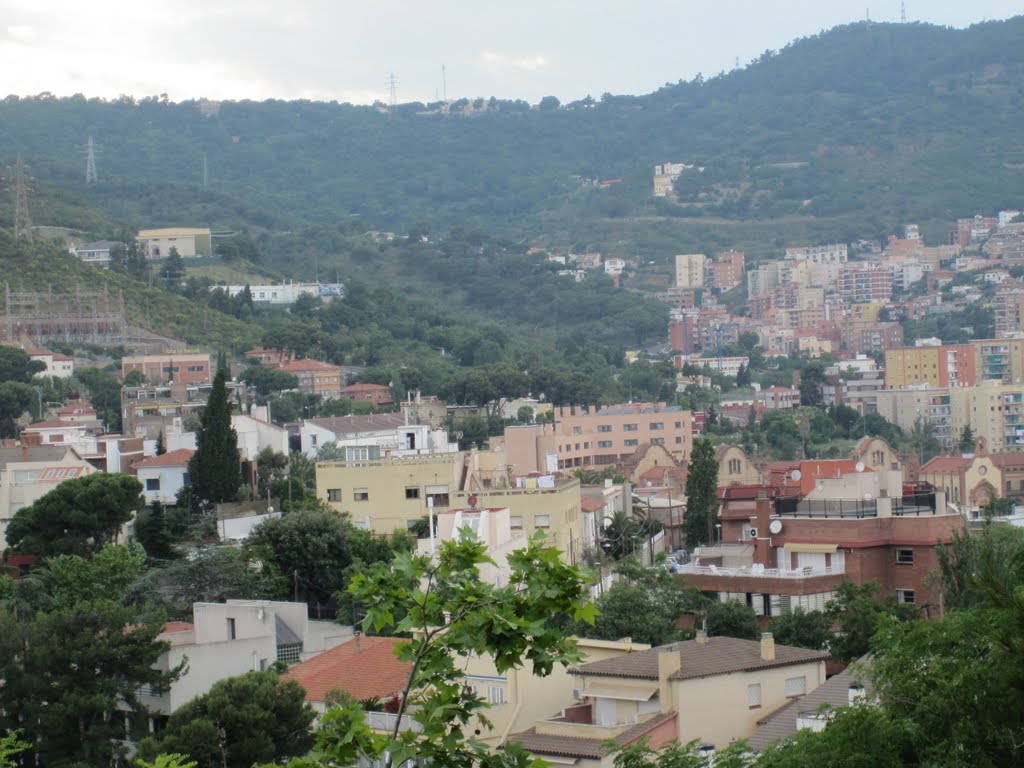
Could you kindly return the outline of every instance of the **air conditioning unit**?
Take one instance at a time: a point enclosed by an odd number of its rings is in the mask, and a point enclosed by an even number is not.
[[[751,527],[746,531],[747,535],[747,539],[758,539],[758,529],[755,527]]]
[[[574,700],[579,701],[583,700],[582,690],[577,688],[572,690],[572,696]]]

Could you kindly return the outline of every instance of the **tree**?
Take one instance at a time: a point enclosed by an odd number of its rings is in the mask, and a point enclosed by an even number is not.
[[[577,625],[574,633],[597,639],[615,640],[624,637],[630,637],[635,641],[655,645],[663,645],[681,639],[681,633],[675,625],[681,615],[699,602],[698,596],[682,588],[676,578],[663,568],[645,568],[634,558],[627,558],[617,568],[620,578],[608,590],[594,601],[598,612],[592,626],[584,622]]]
[[[832,621],[826,613],[818,611],[806,611],[798,607],[789,613],[773,617],[770,623],[770,629],[776,642],[783,645],[819,650],[826,650],[832,635],[831,629]]]
[[[614,559],[620,559],[634,553],[642,543],[644,532],[636,518],[620,510],[613,513],[603,528],[601,536],[601,544],[606,553]]]
[[[150,508],[140,511],[136,517],[135,530],[136,538],[150,557],[160,560],[171,559],[178,556],[172,545],[172,541],[163,506],[159,501],[155,501]]]
[[[6,381],[0,384],[0,437],[14,437],[18,431],[15,422],[37,401],[37,395],[33,388],[27,384],[14,381]]]
[[[749,387],[752,381],[750,372],[742,362],[737,370],[736,381],[737,387]]]
[[[175,293],[180,292],[182,282],[185,272],[183,260],[179,253],[175,247],[171,247],[168,255],[164,260],[160,270],[160,277],[166,290]]]
[[[801,369],[799,389],[802,406],[820,406],[823,401],[823,387],[826,383],[823,365],[817,361],[811,361]]]
[[[96,367],[75,368],[74,376],[88,391],[90,400],[107,429],[115,432],[121,429],[121,384],[113,374]]]
[[[144,755],[151,757],[158,751],[188,754],[202,768],[249,768],[253,765],[288,759],[304,754],[314,743],[310,729],[316,713],[305,701],[305,692],[297,682],[283,680],[271,671],[253,671],[241,676],[220,680],[206,693],[185,704],[172,714],[160,741],[148,738],[140,747]]]
[[[973,430],[969,423],[963,428],[958,445],[959,450],[963,453],[973,453],[976,447],[975,442],[976,439]]]
[[[234,500],[241,482],[240,463],[237,442],[237,435],[231,423],[231,415],[223,371],[217,371],[196,438],[197,449],[188,466],[193,511],[197,511],[203,503],[218,503]]]
[[[711,439],[705,436],[694,441],[686,483],[686,508],[683,519],[683,530],[685,542],[688,549],[693,549],[702,542],[710,544],[714,542],[714,527],[717,511],[718,464]]]
[[[754,640],[760,638],[761,633],[756,616],[752,608],[744,602],[730,600],[726,602],[713,601],[706,608],[707,631],[709,636],[724,636]]]
[[[826,604],[826,612],[833,623],[838,624],[838,633],[831,639],[829,649],[833,656],[845,661],[852,661],[868,653],[872,648],[872,640],[884,615],[888,615],[900,620],[916,619],[918,613],[913,605],[898,605],[893,601],[881,601],[877,596],[881,588],[878,582],[870,581],[860,586],[848,581],[844,581],[835,589],[833,599]]]
[[[15,346],[3,345],[0,348],[0,382],[16,382],[24,384],[30,383],[33,377],[47,368],[44,362],[31,360],[23,350]]]
[[[298,380],[295,374],[262,365],[255,365],[245,370],[240,377],[242,381],[256,389],[257,394],[263,397],[285,390],[298,389]]]
[[[145,385],[146,381],[145,374],[140,370],[136,369],[131,371],[123,378],[123,387],[137,387]]]
[[[399,647],[399,658],[413,665],[399,702],[395,724],[386,738],[377,738],[366,729],[364,713],[351,706],[329,712],[337,739],[325,745],[328,758],[338,764],[350,764],[361,758],[380,758],[387,768],[413,758],[456,768],[536,765],[520,750],[511,749],[495,754],[466,732],[472,720],[484,717],[487,704],[466,683],[458,659],[474,654],[491,656],[500,675],[530,660],[535,675],[547,676],[556,664],[567,666],[581,661],[575,642],[558,628],[565,623],[593,619],[594,609],[587,599],[584,578],[579,570],[564,563],[556,549],[543,546],[543,536],[537,536],[526,547],[509,555],[510,583],[500,588],[480,578],[478,566],[488,561],[485,545],[469,537],[443,544],[436,560],[402,553],[389,564],[380,563],[358,575],[349,590],[366,611],[364,626],[378,631],[391,627],[394,632],[414,633],[410,642]],[[419,732],[401,729],[406,717],[420,724]]]
[[[63,554],[87,555],[100,550],[106,543],[116,539],[122,526],[132,519],[134,512],[144,504],[141,494],[142,486],[135,477],[125,474],[95,473],[63,482],[29,506],[17,511],[7,527],[6,536],[7,543],[18,551],[44,556]]]
[[[922,465],[941,452],[942,448],[941,444],[935,435],[935,425],[929,418],[923,415],[918,415],[914,421],[906,442],[907,448],[917,455]]]

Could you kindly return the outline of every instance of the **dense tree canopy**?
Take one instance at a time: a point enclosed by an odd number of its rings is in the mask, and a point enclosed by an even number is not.
[[[224,373],[222,369],[216,374],[196,439],[196,451],[189,463],[188,472],[193,510],[204,504],[213,504],[234,500],[241,484],[240,458],[238,450],[237,435],[231,423],[231,410],[226,390]]]

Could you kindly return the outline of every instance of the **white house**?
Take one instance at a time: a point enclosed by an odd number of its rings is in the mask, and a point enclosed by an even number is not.
[[[304,421],[300,428],[301,451],[314,458],[322,447],[332,443],[341,449],[358,449],[366,455],[353,455],[353,459],[391,456],[396,458],[421,454],[453,453],[458,451],[457,443],[449,442],[447,430],[433,428],[428,424],[409,424],[406,415],[385,413],[312,419]]]
[[[266,407],[253,408],[251,415],[243,415],[235,414],[231,416],[232,426],[237,434],[239,452],[246,461],[254,461],[262,450],[268,447],[277,453],[289,454],[288,432],[285,428],[279,427],[261,417],[266,415]]]
[[[38,374],[39,375],[57,378],[70,378],[74,372],[74,363],[73,358],[60,354],[41,349],[29,349],[25,352],[31,360],[43,362],[46,367],[46,369]]]
[[[274,305],[292,305],[301,295],[306,295],[328,299],[344,296],[345,291],[343,283],[303,283],[287,282],[279,284],[248,285],[254,303],[262,303]],[[245,291],[246,285],[227,285],[225,286],[212,286],[211,291],[221,287],[229,296],[234,297]]]
[[[84,262],[105,269],[109,268],[111,261],[111,249],[116,245],[120,245],[117,242],[104,240],[85,244],[71,249],[72,253]]]
[[[196,451],[186,448],[182,448],[144,459],[134,465],[138,479],[143,485],[143,494],[148,505],[158,501],[162,503],[175,503],[178,492],[187,484],[188,463]]]

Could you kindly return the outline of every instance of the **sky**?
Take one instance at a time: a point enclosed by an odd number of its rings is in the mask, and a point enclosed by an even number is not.
[[[0,0],[0,94],[34,95],[43,92],[105,98],[167,95],[171,100],[295,98],[360,103],[389,100],[389,79],[393,74],[397,102],[496,96],[535,103],[548,94],[567,102],[589,95],[649,93],[665,84],[743,66],[764,51],[838,25],[865,20],[899,22],[900,0],[45,0],[43,0]],[[1021,0],[906,0],[906,19],[959,27],[1022,13]]]

